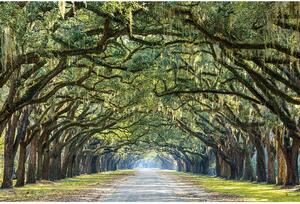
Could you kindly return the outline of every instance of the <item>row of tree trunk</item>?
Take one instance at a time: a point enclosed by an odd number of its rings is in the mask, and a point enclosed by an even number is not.
[[[179,171],[203,174],[212,174],[210,170],[210,166],[215,166],[213,175],[228,179],[235,179],[252,181],[263,182],[271,184],[284,185],[295,185],[299,183],[298,162],[298,147],[288,145],[290,141],[282,136],[276,138],[276,140],[272,142],[267,136],[265,144],[258,140],[256,141],[257,145],[253,150],[248,150],[241,154],[233,151],[230,156],[234,161],[234,164],[230,163],[222,158],[224,157],[214,150],[214,155],[210,154],[203,158],[198,157],[198,160],[191,162],[191,159],[176,158],[177,170]],[[293,144],[295,144],[294,140]]]
[[[119,168],[126,168],[130,166],[123,166],[125,165],[118,166],[120,161],[116,157],[114,153],[108,153],[101,155],[95,155],[91,153],[82,151],[82,148],[76,151],[70,147],[66,147],[63,152],[62,149],[50,149],[48,144],[39,144],[38,138],[33,138],[29,145],[28,145],[23,142],[20,142],[17,160],[13,154],[10,154],[12,150],[10,145],[5,145],[6,148],[4,152],[4,173],[2,185],[2,188],[9,188],[13,186],[13,179],[16,179],[16,186],[23,186],[27,183],[35,183],[39,180],[51,180],[51,181],[77,176],[81,174],[88,174],[109,171],[113,171]],[[17,168],[15,173],[14,164],[17,161]],[[5,140],[5,143],[9,143],[10,141]],[[8,132],[7,134],[12,134]]]

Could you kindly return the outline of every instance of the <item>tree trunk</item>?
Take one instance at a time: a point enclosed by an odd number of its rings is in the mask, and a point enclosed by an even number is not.
[[[200,165],[201,163],[201,172],[199,169],[199,173],[201,173],[207,175],[209,170],[209,158],[210,157],[207,156],[203,157],[203,160],[202,158]]]
[[[238,173],[238,171],[236,170],[238,170],[236,166],[234,165],[229,165],[230,167],[230,174],[229,179],[237,179]]]
[[[240,179],[243,177],[244,169],[244,165],[245,155],[241,153],[240,154],[236,154],[237,159],[236,157],[237,166],[236,164],[237,168],[237,178]]]
[[[90,173],[96,173],[97,171],[97,165],[96,167],[98,156],[93,156],[91,160],[91,165],[90,169],[91,167]]]
[[[220,161],[220,157],[216,151],[215,153],[215,164],[216,168],[215,166],[216,170],[216,175],[217,177],[221,177],[221,168]]]
[[[25,171],[26,155],[26,149],[27,145],[23,142],[20,143],[19,156],[18,164],[17,175],[17,180],[16,185],[17,187],[24,186],[25,180]]]
[[[31,142],[30,147],[29,159],[28,164],[27,179],[26,183],[36,183],[36,158],[37,142],[37,138],[35,135]]]
[[[42,179],[48,180],[49,178],[50,159],[49,150],[49,145],[48,143],[43,147],[45,147],[43,152],[43,156],[42,171]]]
[[[2,188],[11,188],[13,184],[12,181],[13,170],[14,162],[12,152],[12,146],[8,144],[5,142],[4,159],[4,166],[3,181],[1,187]]]
[[[96,161],[96,169],[97,173],[100,172],[101,168],[100,170],[100,158],[99,155]],[[118,169],[118,164],[117,167]],[[78,164],[78,166],[79,166],[79,165]]]
[[[254,173],[252,165],[250,156],[249,152],[246,152],[245,154],[244,165],[243,170],[243,174],[242,178],[243,180],[247,180],[251,181],[255,180]]]
[[[271,184],[275,184],[276,182],[275,167],[275,163],[276,151],[274,146],[271,142],[267,136],[268,139],[267,144],[268,163],[267,170],[267,183]]]
[[[61,152],[56,150],[58,152],[52,152],[50,155],[49,174],[49,180],[53,181],[61,178]]]
[[[230,167],[228,163],[220,157],[219,156],[220,168],[220,173],[221,177],[229,179],[230,177],[230,179],[234,179],[235,175],[235,169]]]
[[[80,173],[84,173],[82,174],[86,173],[85,163],[86,163],[87,156],[84,154],[82,154],[81,157],[81,162],[82,164],[80,169]],[[103,164],[102,159],[103,161],[103,157],[101,157],[101,167],[100,165],[101,171],[103,171],[102,164]]]
[[[72,177],[74,176],[74,171],[73,173],[74,168],[75,156],[73,153],[72,156],[71,156],[68,164],[67,165],[67,177],[71,178]]]
[[[62,179],[66,178],[67,174],[68,164],[70,159],[70,155],[69,153],[65,151],[64,153],[64,157],[62,165],[61,173],[61,177]]]
[[[299,141],[295,139],[292,141],[293,143],[291,147],[286,149],[284,156],[285,156],[286,166],[287,171],[285,179],[284,185],[293,185],[291,186],[297,185],[299,184],[298,165],[299,144]]]
[[[256,137],[254,143],[256,150],[257,155],[256,160],[256,167],[257,181],[260,182],[265,182],[266,180],[266,170],[265,155],[263,146],[260,140],[260,138]]]
[[[38,143],[37,150],[37,176],[36,174],[37,180],[40,180],[42,178],[43,162],[43,149],[42,142],[39,141]]]
[[[279,146],[282,146],[278,143],[282,141],[280,140],[282,139],[278,138],[277,143],[277,163],[278,169],[277,167],[278,171],[277,182],[276,184],[278,185],[282,185],[284,184],[284,180],[286,176],[286,168],[284,156],[282,148]]]
[[[183,167],[182,168],[182,163],[178,158],[177,163],[177,171],[181,172]]]
[[[1,187],[2,188],[11,188],[13,185],[12,180],[14,164],[14,157],[13,148],[15,135],[16,125],[17,127],[18,117],[15,115],[13,115],[12,119],[9,121],[8,126],[7,133],[5,134],[4,149],[4,166],[3,181]]]
[[[298,165],[298,156],[299,152],[300,140],[295,138],[297,137],[296,136],[292,137],[293,135],[288,135],[290,136],[277,137],[277,142],[279,151],[278,152],[283,156],[285,164],[285,172],[284,176],[283,183],[285,185],[289,185],[293,186],[299,184]],[[281,184],[282,182],[278,180],[278,184]],[[292,132],[288,133],[292,134]]]
[[[74,175],[76,175],[76,176],[81,174],[81,169],[80,169],[82,158],[82,153],[80,152],[76,154],[75,162]]]
[[[103,172],[105,171],[105,157],[103,154],[100,159],[100,171]],[[128,163],[124,164],[124,166],[128,165],[126,164]]]
[[[185,172],[191,172],[191,167],[190,162],[186,161],[184,162],[185,164]]]

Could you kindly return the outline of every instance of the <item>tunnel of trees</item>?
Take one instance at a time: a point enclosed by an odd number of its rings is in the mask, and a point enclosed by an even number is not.
[[[3,154],[1,158],[2,188],[9,188],[14,185],[21,186],[41,180],[57,180],[86,173],[93,173],[134,167],[149,152],[156,152],[162,168],[176,168],[180,171],[214,175],[228,179],[238,179],[282,185],[299,185],[299,169],[298,160],[300,140],[300,47],[300,4],[289,2],[161,2],[157,3],[133,2],[62,2],[0,2],[1,55],[0,74],[0,138],[3,142]]]

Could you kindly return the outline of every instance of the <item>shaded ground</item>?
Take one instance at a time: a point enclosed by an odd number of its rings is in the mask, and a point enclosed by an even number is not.
[[[122,182],[118,182],[111,190],[112,194],[104,196],[98,201],[119,202],[132,202],[139,201],[143,202],[156,201],[164,202],[168,201],[177,202],[184,202],[191,201],[195,202],[202,201],[230,201],[237,200],[237,197],[231,196],[226,195],[218,193],[210,193],[203,190],[203,188],[192,185],[192,183],[180,178],[179,176],[162,171],[151,169],[141,169],[137,171],[136,175],[128,178]]]

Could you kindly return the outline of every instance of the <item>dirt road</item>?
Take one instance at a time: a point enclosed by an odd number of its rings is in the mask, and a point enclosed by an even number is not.
[[[214,193],[210,193],[205,191],[199,187],[194,186],[178,177],[158,170],[152,169],[139,169],[135,176],[131,176],[126,180],[121,181],[114,184],[115,185],[111,193],[101,197],[100,202],[132,202],[139,201],[143,202],[156,201],[167,202],[165,201],[180,202],[184,202],[191,201],[195,202],[204,201],[229,201],[236,200],[230,197]]]

